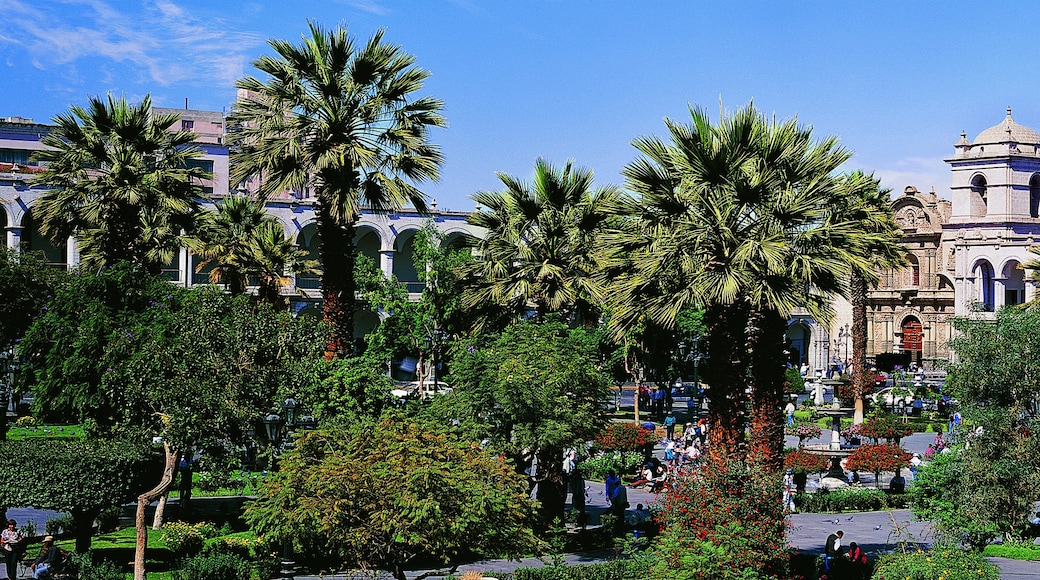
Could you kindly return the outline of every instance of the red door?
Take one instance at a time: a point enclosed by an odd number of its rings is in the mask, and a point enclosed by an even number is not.
[[[915,319],[909,319],[904,322],[902,329],[903,331],[903,350],[908,351],[921,351],[923,347],[923,330],[921,322]]]

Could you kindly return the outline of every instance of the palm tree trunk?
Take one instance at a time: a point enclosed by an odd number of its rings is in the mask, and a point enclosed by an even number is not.
[[[864,420],[864,395],[872,379],[866,363],[867,333],[867,280],[861,275],[853,271],[850,282],[850,291],[852,310],[852,360],[853,368],[851,385],[854,398],[854,424],[861,424]]]
[[[709,386],[710,403],[708,411],[708,426],[709,456],[714,461],[730,462],[744,458],[746,444],[745,429],[747,421],[747,398],[745,392],[746,358],[745,330],[748,314],[746,305],[738,303],[730,305],[711,306],[705,311],[704,320],[707,330],[709,353],[708,364],[702,373]]]
[[[355,288],[354,268],[355,258],[354,234],[356,218],[346,225],[337,222],[324,201],[317,208],[317,231],[321,240],[320,254],[323,267],[322,282],[323,313],[325,321],[329,323],[331,328],[325,355],[327,359],[347,357],[353,355]]]
[[[783,417],[784,382],[785,378],[784,336],[786,329],[786,319],[776,311],[754,312],[749,321],[750,368],[752,384],[752,403],[750,429],[750,459],[769,473],[779,472],[783,465],[784,422]]]

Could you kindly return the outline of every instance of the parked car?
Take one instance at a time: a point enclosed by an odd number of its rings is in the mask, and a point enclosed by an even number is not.
[[[424,399],[428,399],[435,395],[451,393],[454,389],[443,381],[437,381],[435,384],[432,380],[428,380],[423,383],[422,395]],[[402,387],[391,390],[391,395],[400,399],[413,398],[419,398],[420,394],[419,381],[414,381]]]
[[[915,398],[912,390],[901,387],[887,387],[869,396],[872,401],[875,405],[882,405],[887,407],[898,406],[910,406]]]

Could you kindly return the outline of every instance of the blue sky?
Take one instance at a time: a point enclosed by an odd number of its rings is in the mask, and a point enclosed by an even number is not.
[[[433,133],[447,157],[440,182],[421,186],[444,209],[470,210],[472,192],[500,188],[495,171],[529,178],[536,158],[543,155],[558,164],[570,159],[595,171],[598,183],[621,183],[620,169],[636,156],[629,142],[637,136],[664,133],[663,118],[686,119],[688,105],[700,105],[716,115],[720,105],[733,110],[753,99],[761,110],[812,125],[819,136],[836,135],[855,155],[848,167],[872,171],[898,193],[908,184],[948,196],[949,172],[944,162],[963,129],[970,138],[1001,121],[1009,105],[1017,122],[1040,130],[1040,76],[1033,67],[1040,63],[1040,44],[1034,40],[1040,4],[1021,2],[847,2],[821,1],[705,2],[424,0],[296,0],[292,2],[232,2],[221,0],[5,0],[0,27],[0,115],[46,120],[93,95],[110,92],[137,99],[150,92],[156,105],[214,110],[226,109],[234,99],[233,80],[251,72],[249,62],[266,50],[266,38],[299,39],[310,17],[327,26],[342,24],[361,39],[384,27],[387,40],[400,44],[433,74],[424,92],[444,100],[450,128]]]

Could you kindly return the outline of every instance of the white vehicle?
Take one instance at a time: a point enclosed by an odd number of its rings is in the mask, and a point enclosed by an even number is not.
[[[421,391],[423,399],[428,399],[435,395],[442,394],[446,394],[452,392],[453,388],[443,381],[438,381],[435,383],[431,380],[425,380]],[[391,390],[391,395],[398,398],[416,398],[420,397],[419,381],[414,381],[403,387]]]
[[[910,406],[915,398],[912,390],[902,387],[887,387],[869,396],[872,401],[875,405],[882,405],[887,407],[900,406]]]

